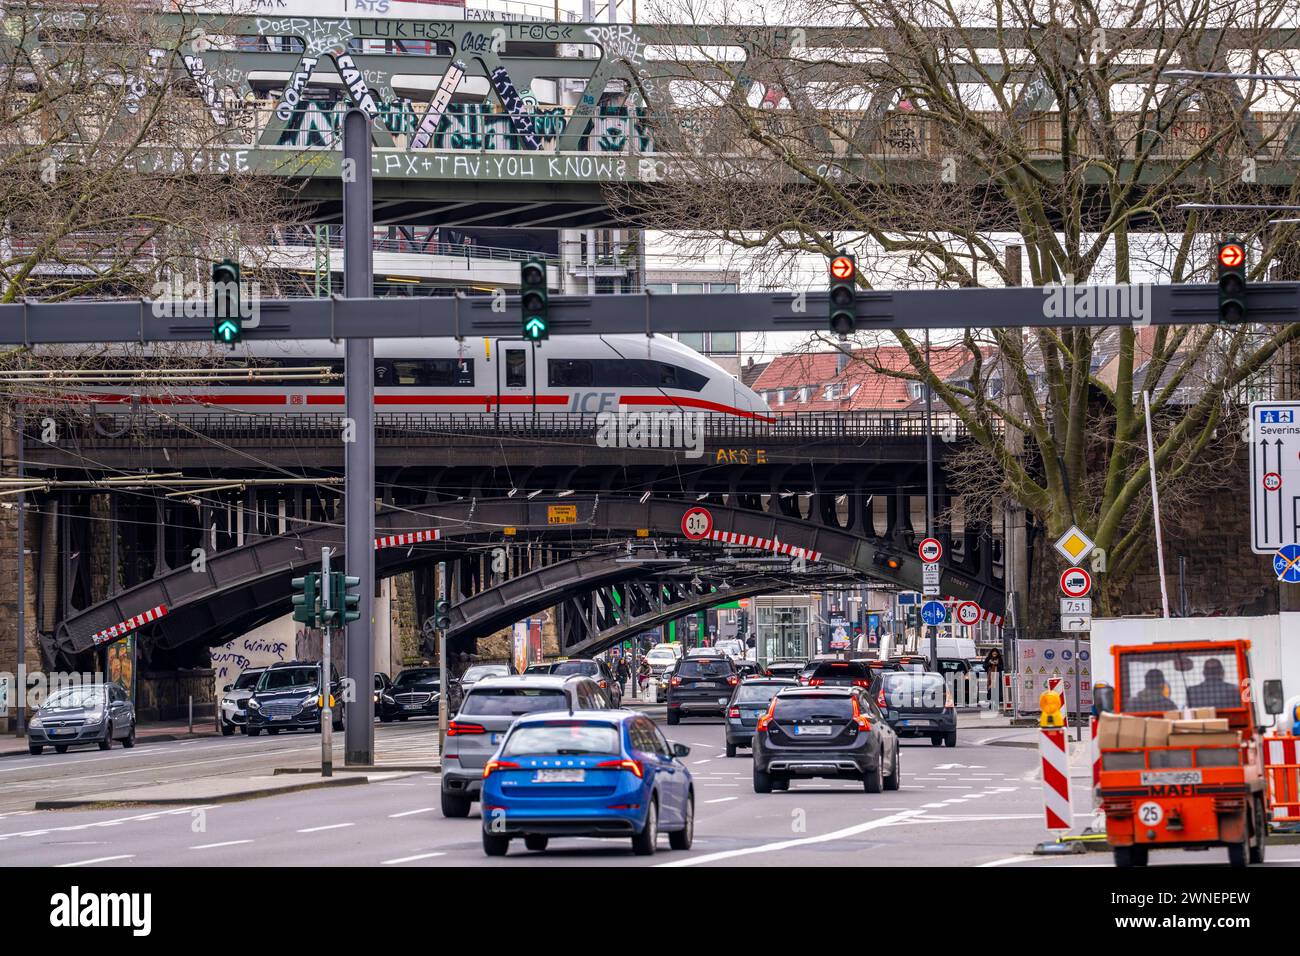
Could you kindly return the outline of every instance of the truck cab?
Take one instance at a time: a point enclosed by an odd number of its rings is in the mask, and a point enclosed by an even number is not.
[[[1263,862],[1267,824],[1264,770],[1247,640],[1176,642],[1114,647],[1114,688],[1095,688],[1100,718],[1098,737],[1101,764],[1097,788],[1117,866],[1145,866],[1152,848],[1226,847],[1231,866]]]

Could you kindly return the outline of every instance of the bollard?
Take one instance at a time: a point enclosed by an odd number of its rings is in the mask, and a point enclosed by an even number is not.
[[[193,736],[193,695],[191,694],[188,698],[188,733]]]

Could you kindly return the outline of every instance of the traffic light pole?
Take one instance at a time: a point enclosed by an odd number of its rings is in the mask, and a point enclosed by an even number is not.
[[[327,612],[331,609],[330,566],[330,548],[322,548],[321,571],[322,590],[321,599],[323,634],[322,654],[319,686],[321,697],[320,720],[321,748],[321,772],[323,777],[331,777],[333,748],[332,735],[332,713],[331,702],[332,692],[331,669],[332,661],[331,628]]]
[[[349,338],[346,343],[344,381],[346,414],[351,430],[345,433],[345,572],[360,578],[358,620],[346,624],[346,676],[353,691],[345,705],[345,766],[374,764],[373,639],[372,616],[374,586],[374,503],[373,338]],[[344,119],[343,233],[344,237],[344,297],[361,300],[373,296],[373,223],[370,119],[362,110],[349,108]]]

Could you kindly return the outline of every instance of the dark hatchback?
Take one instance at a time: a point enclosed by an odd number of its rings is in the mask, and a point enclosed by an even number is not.
[[[871,690],[873,699],[899,737],[929,737],[933,746],[944,745],[955,748],[957,740],[957,722],[953,696],[943,676],[937,672],[913,671],[897,671],[880,674]]]
[[[856,687],[799,688],[784,689],[772,699],[768,712],[758,721],[753,746],[753,788],[758,794],[787,789],[792,778],[817,777],[862,780],[865,791],[898,790],[900,783],[898,738],[865,691]]]
[[[616,709],[622,706],[622,684],[613,675],[609,667],[604,661],[581,658],[572,658],[558,661],[551,666],[551,673],[558,676],[580,676],[589,678],[595,682],[604,694],[610,707]]]
[[[320,666],[315,663],[298,661],[273,664],[262,673],[252,697],[248,700],[248,734],[255,737],[263,730],[272,735],[287,729],[319,731],[321,718]],[[339,684],[337,672],[331,665],[332,726],[335,731],[344,729],[344,703],[338,698]]]
[[[702,657],[688,657],[680,662],[672,673],[668,684],[667,703],[667,721],[670,725],[677,724],[683,716],[724,715],[733,690],[740,682],[733,662],[727,657]]]
[[[794,678],[756,678],[744,681],[735,688],[727,708],[724,738],[727,757],[735,757],[738,747],[751,748],[758,721],[768,709],[773,696],[784,688],[799,686]]]
[[[803,659],[777,659],[768,662],[766,669],[766,676],[776,678],[788,678],[797,682],[800,675],[809,662]]]
[[[872,674],[869,668],[863,661],[825,660],[819,662],[810,670],[806,671],[804,683],[810,687],[836,686],[869,688],[872,681]]]

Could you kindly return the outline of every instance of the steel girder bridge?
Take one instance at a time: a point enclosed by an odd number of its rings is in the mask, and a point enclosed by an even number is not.
[[[908,496],[896,494],[881,501],[862,495],[824,493],[799,496],[688,496],[666,499],[637,496],[570,495],[460,500],[382,509],[376,517],[376,577],[383,578],[438,560],[454,566],[452,649],[472,650],[475,640],[547,607],[560,606],[563,653],[591,653],[661,621],[750,594],[789,589],[815,590],[870,581],[886,587],[919,591],[922,575]],[[202,563],[159,564],[151,577],[85,606],[67,607],[68,588],[59,597],[66,605],[42,640],[49,661],[68,663],[132,628],[153,645],[167,649],[219,645],[291,610],[289,579],[318,564],[321,548],[341,546],[344,530],[331,514],[323,520],[290,519],[284,532],[260,534],[251,520],[241,546],[232,536]],[[944,596],[976,602],[999,619],[1004,602],[1000,543],[988,528],[970,520],[957,534],[946,528],[940,535],[947,547],[940,583]],[[682,519],[692,507],[708,510],[709,532],[689,538]],[[65,565],[75,547],[66,521],[46,541],[59,542]]]
[[[637,193],[698,168],[703,157],[726,163],[740,174],[753,154],[744,142],[722,142],[705,106],[690,114],[673,104],[674,83],[707,84],[727,106],[743,105],[777,88],[799,109],[812,109],[809,90],[852,69],[867,91],[862,107],[818,124],[814,145],[825,167],[848,187],[890,182],[984,186],[978,170],[944,170],[951,157],[938,124],[894,108],[901,90],[896,71],[889,80],[871,74],[870,55],[891,45],[882,31],[799,26],[760,27],[511,22],[160,14],[153,19],[169,62],[140,66],[189,73],[197,100],[221,129],[221,141],[186,156],[170,148],[140,149],[133,164],[141,174],[187,171],[221,176],[270,175],[285,178],[320,223],[341,221],[339,127],[343,105],[359,106],[372,117],[375,224],[576,228],[636,222]],[[1159,129],[1133,131],[1131,149],[1155,135],[1161,144],[1137,169],[1120,156],[1118,176],[1153,181],[1172,174],[1239,180],[1246,156],[1257,164],[1253,180],[1262,192],[1282,190],[1292,183],[1300,133],[1296,114],[1251,111],[1233,83],[1224,87],[1243,132],[1242,154],[1188,164],[1200,141],[1195,110],[1180,121],[1175,82],[1159,103]],[[1042,72],[1015,66],[1010,55],[987,62],[948,62],[944,49],[978,52],[1044,42],[1038,33],[973,28],[934,37],[935,57],[959,83],[1017,82],[1011,121],[1036,128],[1043,145],[1027,161],[1048,179],[1066,174],[1093,178],[1103,196],[1107,174],[1099,169],[1065,170],[1061,156],[1060,105]],[[57,47],[77,42],[86,16],[74,10],[10,8],[0,32],[0,56],[57,59]],[[1179,50],[1181,63],[1223,70],[1236,53],[1300,48],[1296,32],[1203,30],[1192,49]],[[1134,30],[1122,37],[1130,72],[1168,43],[1156,30]],[[1075,38],[1081,51],[1092,41],[1088,31]],[[1007,114],[990,113],[988,123],[1006,124]],[[782,110],[768,110],[776,132]]]

